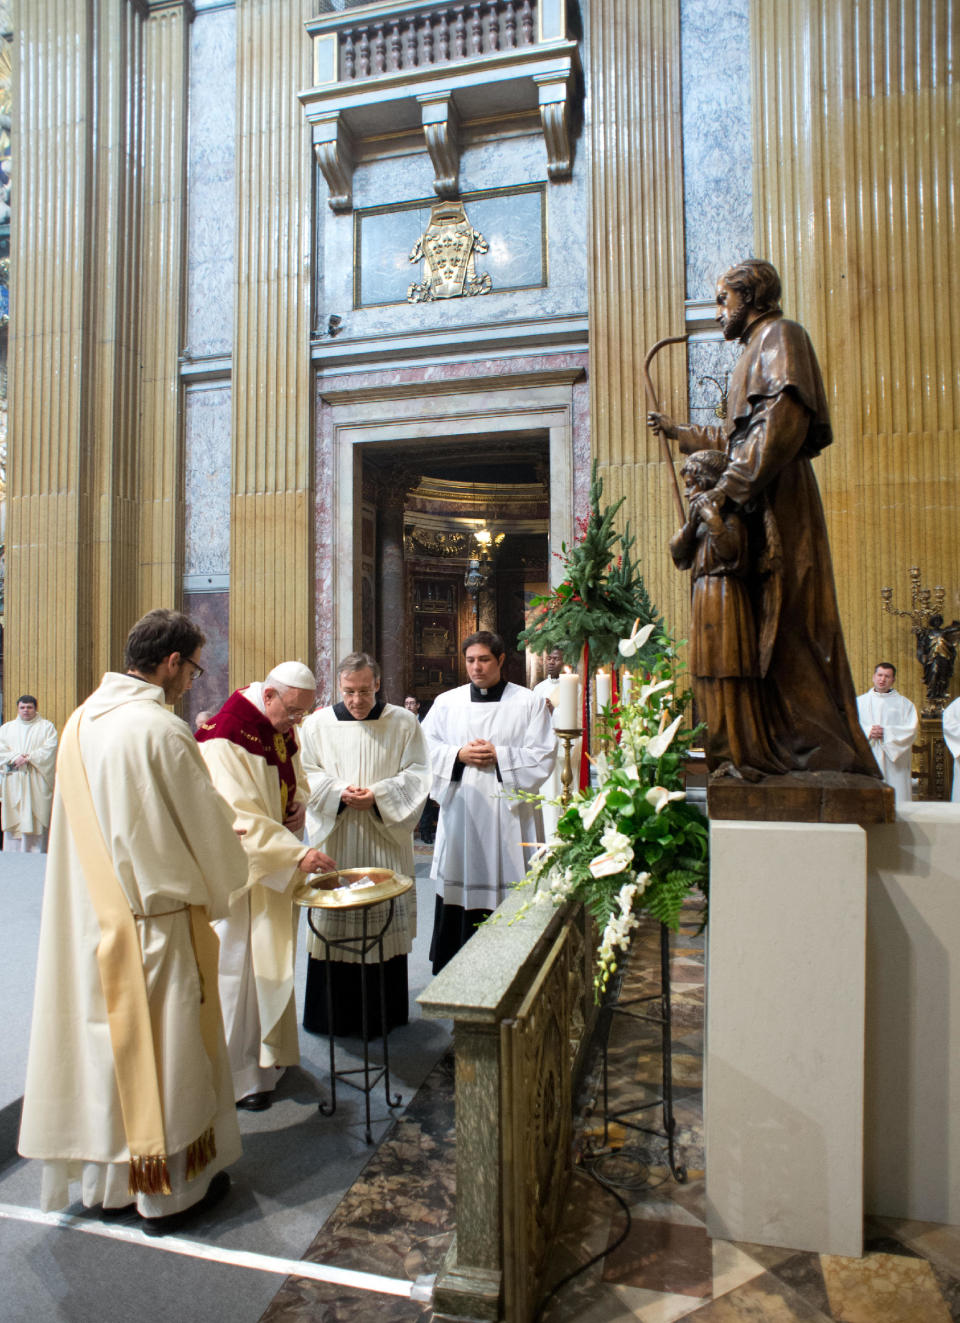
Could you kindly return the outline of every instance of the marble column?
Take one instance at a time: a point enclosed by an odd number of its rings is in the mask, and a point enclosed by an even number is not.
[[[140,306],[140,415],[138,431],[140,519],[140,547],[137,615],[157,606],[179,606],[182,599],[185,518],[183,397],[178,362],[185,341],[186,171],[189,32],[193,11],[188,0],[150,0],[148,17],[143,30],[144,66],[142,221],[140,272],[143,294]]]
[[[406,487],[402,487],[399,492],[383,493],[378,500],[377,519],[378,582],[377,587],[379,661],[382,669],[381,697],[392,703],[402,704],[409,681],[407,673],[407,621],[403,550],[403,521]]]
[[[690,610],[687,578],[675,572],[664,549],[678,523],[670,475],[655,437],[647,430],[643,372],[645,354],[659,339],[683,333],[685,280],[682,170],[679,0],[589,0],[589,48],[591,192],[588,242],[591,343],[591,420],[593,447],[604,482],[604,502],[626,497],[618,522],[629,520],[638,537],[645,581],[664,616],[681,636]],[[661,409],[682,419],[687,416],[686,353],[683,345],[662,350],[653,367]]]
[[[244,89],[237,106],[237,222],[231,527],[230,684],[241,685],[262,677],[277,660],[297,658],[310,665],[314,649],[314,600],[310,333],[312,294],[312,154],[309,129],[296,94],[311,83],[311,47],[303,22],[316,13],[316,1],[237,0],[238,87]]]
[[[960,134],[960,87],[946,53],[957,43],[957,6],[920,0],[866,0],[852,7],[825,0],[789,0],[773,5],[754,0],[751,16],[755,153],[756,251],[775,263],[783,276],[785,314],[805,323],[823,367],[835,441],[816,463],[829,526],[840,606],[854,675],[864,688],[877,657],[888,657],[900,668],[905,692],[919,703],[922,697],[910,629],[880,610],[880,587],[899,584],[908,591],[907,568],[918,565],[953,595],[950,616],[960,614],[960,464],[960,320],[960,267],[952,255]]]
[[[24,688],[37,693],[44,713],[59,724],[107,668],[121,665],[124,636],[137,614],[137,568],[139,556],[140,316],[144,294],[140,283],[139,246],[142,230],[142,120],[144,7],[133,0],[35,0],[19,8],[14,92],[18,119],[18,170],[28,187],[14,189],[11,231],[12,308],[10,338],[11,457],[6,592],[6,703]]]

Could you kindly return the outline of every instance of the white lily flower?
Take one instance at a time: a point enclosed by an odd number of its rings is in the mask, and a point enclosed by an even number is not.
[[[664,787],[658,785],[649,789],[644,796],[645,800],[655,809],[655,814],[659,815],[669,802],[685,799],[685,791],[681,790],[675,791],[669,791]]]
[[[639,769],[635,763],[628,764],[622,769],[631,780],[639,781],[640,777],[640,773]]]
[[[645,705],[653,695],[660,692],[671,688],[673,682],[670,678],[656,683],[644,685],[641,689],[638,701],[641,705]]]
[[[682,719],[682,712],[664,731],[651,739],[647,746],[647,750],[653,758],[658,759],[664,754],[671,744]]]
[[[585,830],[589,830],[594,824],[606,805],[607,791],[601,791],[593,800],[586,804],[580,804],[579,809],[582,823]]]
[[[595,878],[614,875],[625,870],[632,863],[633,853],[631,849],[630,851],[608,851],[600,854],[590,861],[588,866],[591,873]]]
[[[620,640],[618,646],[621,655],[625,657],[633,657],[645,645],[654,629],[654,623],[646,624],[640,631],[633,630],[629,638]]]

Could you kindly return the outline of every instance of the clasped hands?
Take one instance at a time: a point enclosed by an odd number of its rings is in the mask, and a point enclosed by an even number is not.
[[[458,751],[458,758],[463,764],[480,768],[488,768],[496,765],[497,759],[495,746],[487,740],[479,739],[472,739]]]

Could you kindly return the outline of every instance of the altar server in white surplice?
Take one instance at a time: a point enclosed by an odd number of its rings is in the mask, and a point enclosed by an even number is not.
[[[380,667],[367,653],[351,653],[337,667],[341,701],[306,718],[301,729],[301,759],[310,789],[307,811],[308,840],[335,857],[340,868],[383,867],[410,878],[414,876],[413,834],[431,785],[427,745],[415,714],[379,699]],[[309,957],[303,1024],[311,1032],[329,1032],[325,982],[330,975],[334,1033],[361,1034],[361,958],[355,947],[328,949],[310,929],[307,933]],[[388,1030],[408,1022],[407,960],[417,928],[416,889],[396,898],[394,916],[383,937]],[[311,917],[328,939],[362,937],[362,918],[356,913],[316,910]],[[369,1033],[380,1033],[379,973],[369,954],[367,968]],[[367,909],[367,932],[376,933],[387,919],[389,906],[385,903]]]
[[[885,782],[894,789],[896,803],[912,801],[911,755],[918,728],[918,715],[914,704],[894,689],[896,669],[892,662],[877,663],[873,678],[873,688],[857,698],[860,724],[869,742]]]
[[[227,914],[231,890],[244,883],[244,856],[227,807],[216,792],[189,728],[168,709],[198,673],[203,634],[181,613],[156,609],[136,624],[127,641],[126,674],[107,672],[99,687],[68,721],[61,740],[43,904],[34,1006],[19,1151],[43,1162],[41,1207],[54,1210],[69,1203],[69,1182],[78,1181],[84,1205],[118,1208],[135,1202],[150,1235],[175,1230],[197,1212],[213,1206],[230,1188],[225,1166],[240,1156],[240,1140],[217,991],[217,943],[209,921]]]
[[[960,698],[957,698],[946,707],[942,714],[942,723],[944,740],[954,761],[953,766],[953,775],[951,800],[960,804]]]
[[[215,785],[233,811],[246,856],[242,893],[232,901],[229,916],[217,926],[221,946],[219,968],[220,991],[237,1107],[254,1112],[267,1109],[284,1067],[300,1063],[294,992],[294,966],[298,913],[291,898],[295,885],[307,874],[336,867],[332,859],[302,842],[308,786],[303,776],[295,728],[314,705],[316,685],[312,672],[300,662],[288,661],[275,666],[265,680],[236,691],[195,734]]]
[[[53,723],[39,715],[36,697],[24,693],[17,701],[17,718],[0,726],[0,793],[5,851],[45,852],[52,804],[57,742],[57,732]]]
[[[554,769],[539,789],[544,801],[541,805],[544,840],[549,841],[554,838],[561,811],[561,805],[547,801],[559,800],[563,790],[561,779],[561,761],[558,755]],[[533,694],[544,699],[550,705],[554,727],[556,730],[558,714],[556,710],[564,653],[557,647],[544,656],[546,678],[533,687]],[[571,763],[573,767],[579,767],[581,740],[576,740],[571,747]]]
[[[463,651],[470,683],[439,696],[424,721],[434,779],[431,794],[440,806],[438,832],[431,873],[437,893],[431,957],[436,974],[472,935],[476,925],[503,900],[508,886],[524,878],[532,850],[530,844],[543,839],[540,809],[510,792],[537,793],[555,766],[557,744],[548,703],[530,691],[500,678],[506,658],[502,638],[488,631],[479,631],[464,640]]]

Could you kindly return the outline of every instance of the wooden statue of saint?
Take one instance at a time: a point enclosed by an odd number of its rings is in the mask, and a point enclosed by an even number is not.
[[[812,462],[833,439],[819,365],[806,330],[782,316],[780,279],[772,264],[752,258],[729,269],[717,284],[717,319],[727,340],[740,340],[745,348],[732,374],[726,419],[720,427],[682,426],[657,411],[648,415],[649,426],[678,441],[680,451],[717,450],[724,462],[709,490],[689,490],[690,520],[673,541],[694,569],[695,631],[696,670],[714,666],[718,650],[701,640],[718,635],[726,659],[736,638],[741,665],[751,668],[749,675],[733,676],[725,659],[719,673],[696,675],[698,697],[710,730],[708,754],[713,774],[755,780],[759,776],[832,771],[880,778],[879,769],[859,724],[855,693],[843,639],[823,509]],[[707,541],[721,535],[712,514],[701,520],[704,505],[719,517],[727,543],[736,536],[741,544],[730,573],[696,568],[698,534],[703,545],[702,565],[720,552]],[[738,686],[713,685],[714,697],[706,698],[705,682],[736,679]],[[720,589],[701,584],[703,577],[735,579]]]

